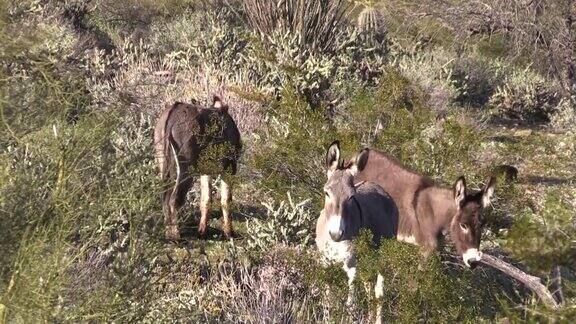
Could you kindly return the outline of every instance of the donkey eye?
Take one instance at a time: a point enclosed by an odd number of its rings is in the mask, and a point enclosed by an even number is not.
[[[325,196],[328,200],[330,197],[327,191],[323,192],[325,193]]]
[[[459,223],[460,226],[463,231],[468,231],[468,225],[463,223]]]

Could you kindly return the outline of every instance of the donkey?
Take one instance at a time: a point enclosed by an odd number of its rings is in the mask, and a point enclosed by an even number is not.
[[[399,210],[399,222],[397,239],[409,243],[422,246],[425,256],[438,247],[438,239],[441,234],[449,234],[466,266],[473,267],[481,258],[482,254],[479,250],[481,238],[481,232],[484,221],[482,215],[483,209],[490,205],[496,182],[496,177],[490,177],[483,189],[472,193],[467,192],[466,182],[463,176],[459,177],[452,188],[448,188],[437,185],[430,179],[412,171],[401,165],[398,161],[382,152],[366,148],[360,151],[354,161],[360,171],[355,174],[355,182],[372,181],[378,184],[390,195],[397,205]]]
[[[222,174],[235,175],[237,171],[237,163],[242,148],[240,134],[236,124],[228,112],[228,106],[223,104],[219,97],[214,96],[211,108],[204,108],[194,101],[190,104],[179,102],[166,106],[157,121],[154,135],[155,143],[156,159],[159,166],[161,177],[165,182],[174,181],[173,185],[168,185],[163,192],[163,207],[165,218],[165,235],[168,240],[178,240],[180,236],[178,225],[178,213],[185,201],[186,195],[193,183],[192,174],[200,174],[200,211],[201,215],[198,231],[200,237],[205,238],[207,225],[211,188],[211,175]],[[227,177],[222,177],[221,186],[221,205],[223,217],[223,231],[226,238],[231,238],[233,234],[230,212],[230,206],[232,198],[232,189]]]
[[[328,261],[343,262],[343,267],[348,277],[349,286],[351,286],[356,272],[356,259],[352,250],[351,240],[355,238],[363,228],[369,229],[372,233],[376,244],[383,238],[395,238],[398,227],[398,210],[394,201],[380,186],[372,182],[364,181],[354,184],[354,177],[361,171],[362,166],[352,162],[344,168],[340,162],[340,151],[338,141],[334,141],[330,146],[326,155],[327,182],[324,187],[325,197],[325,204],[316,225],[316,243],[318,248]],[[377,284],[382,285],[382,279],[379,275]],[[376,292],[379,298],[377,286]]]

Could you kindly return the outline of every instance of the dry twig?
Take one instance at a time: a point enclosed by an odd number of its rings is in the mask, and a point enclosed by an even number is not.
[[[481,261],[485,264],[497,269],[501,271],[524,284],[528,288],[537,294],[541,301],[548,307],[554,309],[559,309],[559,304],[554,298],[551,292],[541,283],[541,279],[526,273],[510,264],[500,259],[485,253],[483,253]]]

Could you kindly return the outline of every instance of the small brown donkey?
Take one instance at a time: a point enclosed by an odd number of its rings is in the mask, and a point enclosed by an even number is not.
[[[437,185],[430,179],[414,172],[401,165],[398,161],[382,152],[365,148],[354,158],[356,164],[360,166],[360,170],[355,177],[355,182],[368,181],[375,182],[391,195],[399,209],[399,222],[397,239],[424,247],[424,251],[428,253],[437,248],[439,235],[449,233],[458,253],[462,256],[464,264],[469,266],[480,260],[482,254],[479,250],[483,221],[482,210],[490,204],[496,182],[495,177],[491,177],[483,189],[473,193],[467,193],[465,180],[463,176],[456,181],[453,188],[448,188]]]
[[[186,195],[193,183],[192,174],[200,175],[200,208],[201,216],[198,232],[203,239],[206,234],[210,197],[210,182],[212,175],[223,174],[235,175],[237,170],[237,162],[242,148],[240,134],[234,121],[228,112],[228,106],[223,104],[219,97],[214,96],[212,107],[206,109],[195,102],[189,104],[178,102],[167,106],[158,118],[154,133],[155,143],[156,159],[159,166],[162,179],[167,182],[174,181],[172,185],[168,185],[163,194],[163,207],[165,218],[166,237],[171,240],[176,240],[180,238],[178,223],[178,213],[185,201]],[[232,237],[233,233],[229,208],[232,197],[232,191],[227,177],[222,177],[221,188],[221,204],[223,216],[223,231],[227,239]]]

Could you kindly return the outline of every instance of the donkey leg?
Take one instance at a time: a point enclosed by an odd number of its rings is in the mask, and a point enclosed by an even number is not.
[[[376,318],[375,319],[375,323],[380,324],[382,320],[381,318],[382,316],[381,312],[382,310],[383,305],[384,287],[384,280],[383,276],[379,273],[378,272],[377,280],[374,288],[374,292],[376,300],[376,310],[375,314]]]
[[[205,239],[207,225],[209,208],[210,198],[210,187],[211,179],[210,175],[201,175],[200,180],[200,210],[201,216],[198,231],[200,237]]]
[[[176,175],[174,186],[166,191],[164,198],[165,204],[167,207],[165,213],[165,235],[168,240],[178,240],[180,237],[178,226],[178,212],[182,204],[182,200],[178,198],[178,194],[181,190],[182,181],[184,180],[184,172],[183,164],[180,160],[176,151],[176,148],[171,143],[170,147],[174,158]]]
[[[179,215],[182,206],[184,205],[187,193],[192,185],[192,181],[187,172],[178,172],[178,176],[177,181],[170,195],[169,212],[170,217],[166,221],[166,237],[174,241],[180,239],[180,235],[178,223]],[[178,170],[187,170],[189,164],[185,163],[178,163]]]
[[[178,228],[174,225],[178,222],[174,219],[176,218],[175,212],[175,208],[174,204],[171,199],[174,188],[172,187],[167,189],[163,196],[163,209],[164,217],[165,235],[166,239],[171,240],[177,240],[179,235]]]
[[[227,183],[223,178],[221,181],[221,204],[223,219],[223,231],[227,240],[233,237],[233,231],[232,227],[231,218],[230,207],[232,199],[232,189],[229,183]]]
[[[353,282],[355,278],[356,274],[356,261],[355,256],[351,256],[346,260],[344,261],[343,268],[346,273],[348,277],[348,282],[349,290],[348,297],[346,303],[347,306],[352,306],[355,298]]]

